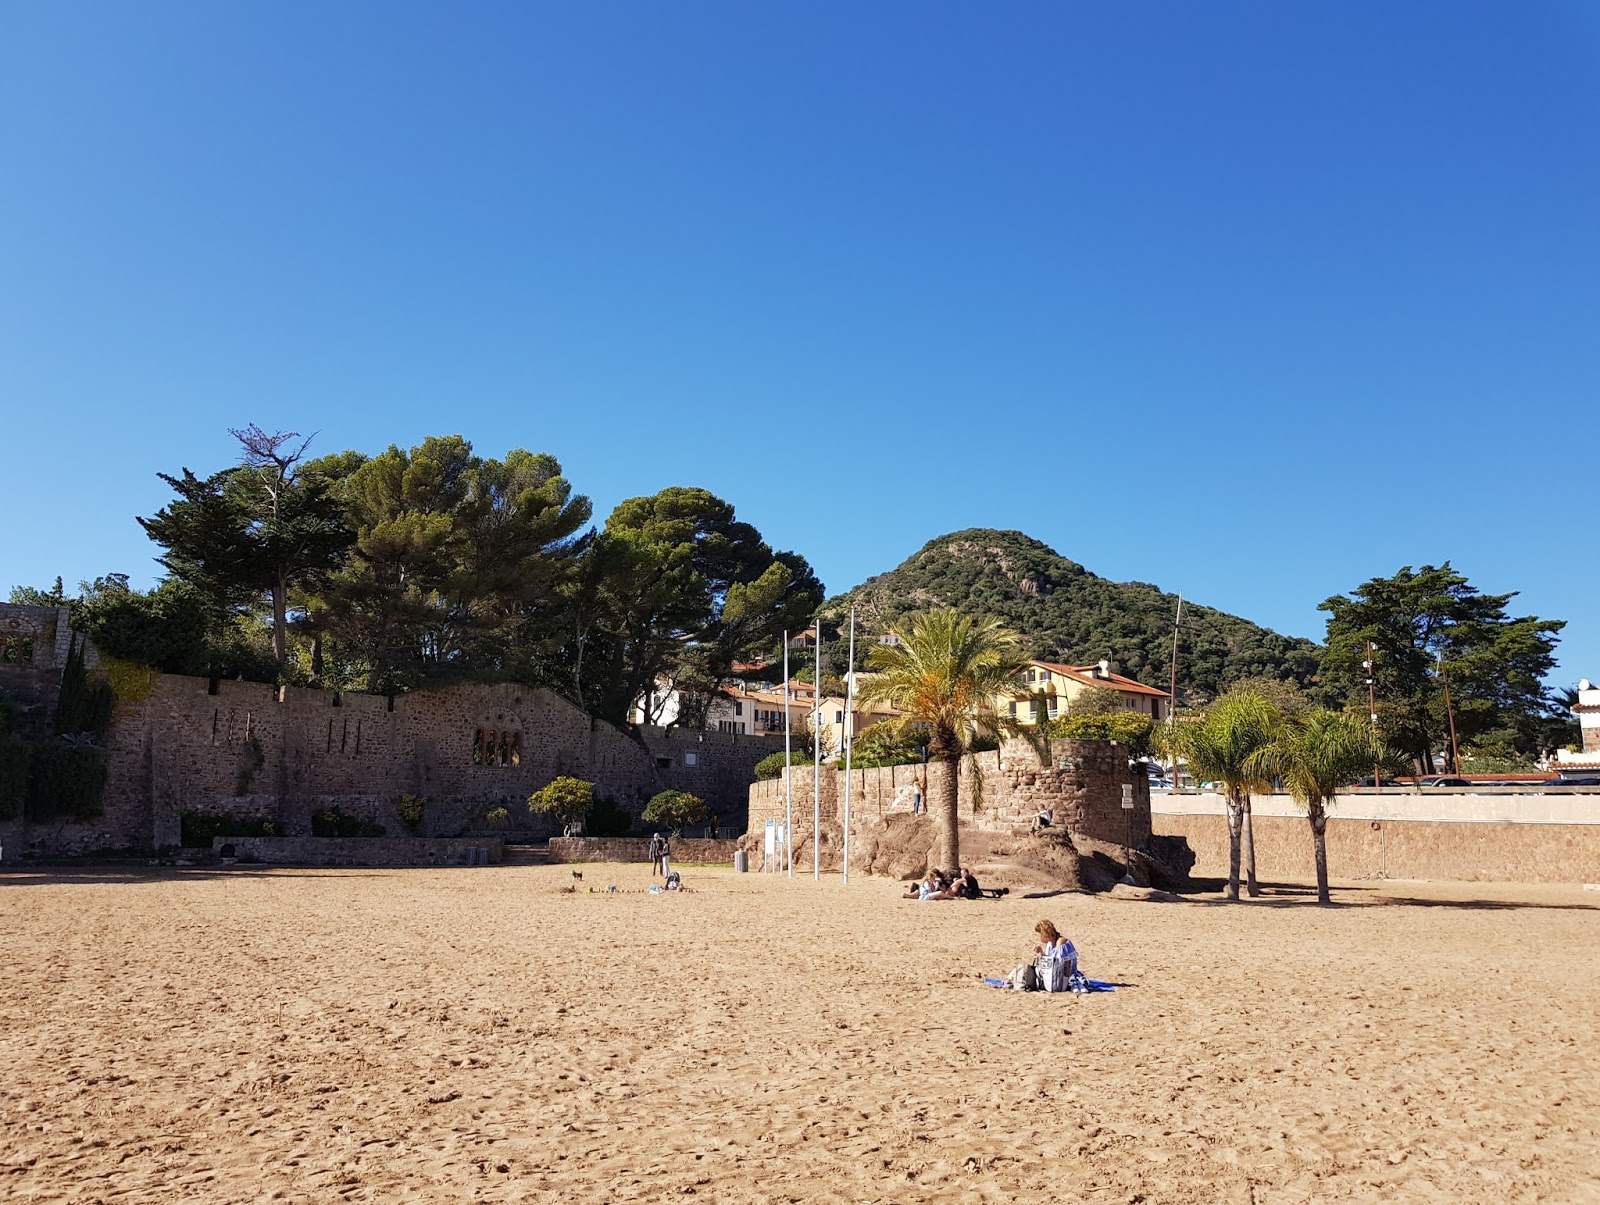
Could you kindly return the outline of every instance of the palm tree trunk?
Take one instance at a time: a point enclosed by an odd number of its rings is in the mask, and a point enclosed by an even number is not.
[[[1325,836],[1327,816],[1321,801],[1313,801],[1309,804],[1308,813],[1313,835],[1318,900],[1319,904],[1331,904],[1329,889]]]
[[[1243,816],[1243,811],[1236,793],[1231,792],[1226,796],[1230,847],[1230,871],[1226,897],[1229,901],[1237,901],[1239,897],[1239,887],[1241,856],[1241,831]]]
[[[930,764],[929,801],[934,804],[939,841],[940,868],[952,875],[956,874],[960,863],[959,812],[958,802],[959,780],[959,760],[942,760]]]
[[[1256,874],[1256,864],[1253,837],[1253,821],[1250,796],[1247,791],[1242,797],[1242,827],[1243,859],[1248,894],[1252,898],[1260,895]]]

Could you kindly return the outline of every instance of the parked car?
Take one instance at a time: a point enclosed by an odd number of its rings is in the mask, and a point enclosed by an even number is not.
[[[1584,777],[1582,778],[1563,778],[1558,781],[1548,783],[1544,785],[1557,786],[1580,787],[1600,787],[1600,777]]]
[[[1165,777],[1158,777],[1152,776],[1149,780],[1149,785],[1152,790],[1169,790],[1173,788],[1173,782],[1169,779]]]
[[[1450,776],[1436,775],[1423,777],[1418,780],[1418,785],[1424,787],[1468,787],[1476,785],[1463,778]]]
[[[1379,780],[1378,785],[1384,787],[1396,787],[1404,785],[1397,780],[1383,775]],[[1353,785],[1361,787],[1371,788],[1374,784],[1373,777],[1369,775],[1359,780]]]

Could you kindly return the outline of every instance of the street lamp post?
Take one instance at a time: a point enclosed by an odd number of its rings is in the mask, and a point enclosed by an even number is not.
[[[1374,649],[1371,640],[1366,640],[1367,659],[1363,662],[1369,693],[1369,712],[1374,734],[1377,735],[1379,718],[1376,710]],[[1376,760],[1374,764],[1373,786],[1374,792],[1381,791],[1381,770]]]

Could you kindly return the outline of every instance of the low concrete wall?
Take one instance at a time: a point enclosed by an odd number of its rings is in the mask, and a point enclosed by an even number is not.
[[[1326,837],[1330,877],[1337,879],[1373,878],[1572,883],[1600,882],[1600,824],[1374,819],[1337,815],[1329,820]],[[1252,807],[1258,878],[1310,880],[1316,877],[1311,829],[1303,815],[1265,815],[1258,805]],[[1157,812],[1152,815],[1154,834],[1184,837],[1196,856],[1192,876],[1219,879],[1228,876],[1229,836],[1224,814]]]
[[[322,866],[360,866],[381,867],[474,865],[474,850],[486,850],[489,864],[497,864],[502,860],[502,843],[499,838],[416,838],[216,837],[211,852],[220,856],[224,848],[230,845],[241,862]]]
[[[1480,787],[1476,788],[1428,788],[1413,790],[1354,791],[1338,795],[1328,809],[1331,816],[1347,819],[1478,823],[1569,824],[1600,824],[1600,791],[1593,788],[1552,787],[1528,788]],[[1226,800],[1221,794],[1209,791],[1180,790],[1151,792],[1151,813],[1174,815],[1226,815]],[[1252,815],[1303,817],[1303,810],[1288,794],[1252,795]]]
[[[549,860],[554,863],[615,862],[648,862],[649,838],[610,838],[574,837],[569,838],[552,838],[549,842]],[[683,838],[671,842],[671,861],[683,863],[731,863],[739,841]]]

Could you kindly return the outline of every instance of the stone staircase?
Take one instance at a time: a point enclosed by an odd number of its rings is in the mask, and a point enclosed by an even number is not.
[[[547,845],[521,844],[504,844],[502,853],[501,866],[543,866],[549,864],[549,853]]]

